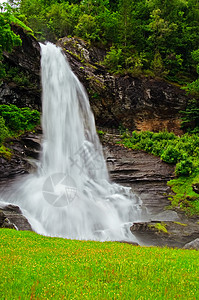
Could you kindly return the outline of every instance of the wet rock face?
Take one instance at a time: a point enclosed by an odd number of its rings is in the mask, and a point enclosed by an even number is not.
[[[6,159],[5,157],[0,156],[0,181],[5,179],[14,177],[20,175],[26,174],[32,172],[36,167],[34,164],[34,160],[39,158],[41,147],[41,133],[27,133],[18,138],[11,139],[4,144],[9,147],[12,151],[12,155],[10,159]]]
[[[19,207],[14,205],[6,205],[2,207],[0,207],[0,228],[8,228],[20,230],[29,230],[31,231],[32,229],[27,219],[23,216],[21,211]]]
[[[114,127],[118,128],[120,124],[133,130],[150,130],[155,131],[164,130],[173,131],[177,134],[181,134],[180,125],[180,115],[179,111],[185,109],[187,98],[184,92],[178,87],[160,79],[134,78],[130,75],[122,76],[113,76],[109,74],[103,66],[98,63],[102,62],[105,56],[105,51],[96,48],[92,48],[80,39],[70,38],[59,39],[58,45],[62,47],[67,56],[73,70],[85,87],[88,93],[92,109],[94,113],[97,125],[104,127]]]
[[[0,104],[14,104],[20,107],[26,107],[26,106],[40,110],[41,108],[41,104],[40,71],[40,46],[34,37],[27,33],[20,27],[18,25],[12,24],[12,29],[15,33],[19,35],[22,41],[22,46],[18,47],[15,47],[11,53],[4,52],[4,56],[3,63],[7,65],[7,69],[12,71],[12,76],[6,76],[0,84]]]

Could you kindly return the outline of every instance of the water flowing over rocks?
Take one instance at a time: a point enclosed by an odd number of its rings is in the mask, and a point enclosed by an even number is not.
[[[100,62],[105,58],[105,50],[90,46],[79,38],[63,38],[57,43],[63,48],[73,70],[85,87],[89,95],[90,103],[95,116],[96,122],[99,126],[113,127],[117,128],[122,125],[131,129],[157,131],[167,129],[180,135],[180,116],[179,111],[185,108],[187,100],[184,92],[179,87],[160,79],[136,78],[130,75],[116,76],[110,75]],[[104,150],[111,178],[116,182],[131,187],[136,196],[141,198],[150,218],[146,222],[134,224],[131,228],[141,241],[145,240],[145,244],[152,245],[163,245],[183,247],[187,243],[198,238],[199,230],[197,220],[187,219],[173,211],[165,211],[165,206],[169,205],[168,196],[171,191],[165,183],[174,176],[174,167],[164,163],[158,158],[140,151],[131,151],[113,143],[105,143]],[[13,31],[20,35],[23,43],[21,47],[16,47],[12,53],[4,53],[4,61],[12,67],[16,67],[26,75],[31,85],[20,85],[13,81],[5,79],[0,86],[0,104],[15,104],[20,107],[27,106],[41,110],[40,69],[40,46],[32,36],[27,34],[20,27],[13,25]],[[0,189],[4,186],[9,186],[8,178],[30,172],[35,168],[34,160],[38,158],[40,149],[40,139],[34,135],[13,140],[13,146],[14,156],[10,161],[0,158]],[[5,227],[32,230],[27,224],[23,226],[13,220],[13,215],[17,215],[16,220],[24,218],[17,208],[4,208],[0,208],[0,225]],[[161,233],[150,226],[158,222],[165,222],[170,234]],[[177,223],[187,223],[185,227]]]
[[[118,138],[118,136],[111,134],[106,134],[106,138],[104,138],[104,153],[108,167],[111,179],[120,184],[130,186],[135,194],[142,199],[143,203],[147,210],[146,221],[144,222],[138,222],[131,225],[131,230],[138,240],[140,245],[166,246],[173,247],[182,247],[199,237],[199,228],[198,219],[191,219],[171,210],[165,210],[165,207],[169,205],[168,195],[172,193],[166,182],[174,176],[174,166],[164,163],[160,159],[142,151],[133,150],[129,150],[119,145],[115,145],[115,142]],[[11,183],[5,178],[1,178],[0,185],[0,191],[4,189],[10,189]],[[41,137],[39,134],[37,139],[30,136],[25,136],[21,139],[38,144],[36,145],[37,150]],[[158,223],[163,223],[169,233],[167,233],[160,231],[153,226]],[[25,229],[21,227],[7,217],[11,224],[15,224],[18,228]],[[26,172],[32,170],[31,165],[27,165]],[[21,214],[19,214],[18,219],[23,218]],[[6,223],[7,227],[12,226]],[[0,220],[2,214],[0,212]],[[24,151],[28,149],[23,148]],[[14,178],[20,178],[18,176]],[[23,221],[21,223],[23,226]]]

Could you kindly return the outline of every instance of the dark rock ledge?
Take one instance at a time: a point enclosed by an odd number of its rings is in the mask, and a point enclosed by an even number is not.
[[[1,203],[0,210],[0,227],[3,228],[10,228],[20,230],[27,230],[32,231],[32,229],[28,221],[23,215],[19,207],[14,205],[2,205]]]
[[[32,172],[35,168],[34,161],[39,158],[40,151],[41,147],[40,143],[41,141],[41,132],[39,128],[36,133],[27,133],[18,138],[8,140],[5,144],[12,152],[12,156],[11,159],[7,159],[1,156],[0,157],[0,180],[3,181],[10,178],[14,178],[16,176],[26,174]],[[0,192],[1,190],[1,184],[0,186]]]
[[[138,222],[133,224],[130,229],[131,231],[141,244],[144,242],[145,245],[160,246],[176,247],[183,248],[183,247],[189,249],[186,245],[199,237],[199,225],[196,221],[192,220],[185,219],[183,223],[176,221],[164,221]],[[199,249],[199,247],[197,248],[191,244],[189,248]]]

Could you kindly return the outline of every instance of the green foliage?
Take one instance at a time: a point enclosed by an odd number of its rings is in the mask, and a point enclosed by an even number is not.
[[[74,34],[75,34],[84,38],[87,40],[91,41],[95,41],[100,40],[100,38],[99,34],[100,30],[97,25],[96,23],[96,19],[94,16],[86,14],[82,14],[84,15],[80,16],[79,21],[76,27],[75,26]]]
[[[14,46],[18,46],[21,45],[21,40],[19,36],[14,33],[11,29],[10,24],[12,22],[12,18],[9,12],[1,12],[0,15],[0,79],[5,75],[5,71],[3,66],[1,62],[2,58],[3,51],[11,51]]]
[[[194,165],[192,160],[189,158],[187,158],[182,160],[178,163],[177,163],[175,172],[177,176],[187,176],[191,174],[194,169]]]
[[[189,132],[199,132],[199,78],[197,79],[191,83],[187,84],[184,88],[187,92],[190,95],[194,96],[194,98],[189,100],[187,105],[186,110],[181,112],[183,114],[182,119],[182,124],[181,124],[183,129]],[[192,57],[196,64],[196,68],[198,75],[199,73],[199,48],[191,53]]]
[[[134,149],[140,149],[157,156],[160,156],[162,160],[168,163],[175,164],[177,163],[176,168],[176,176],[188,176],[196,170],[199,165],[199,135],[195,134],[190,135],[186,134],[180,137],[174,135],[174,133],[164,132],[155,133],[148,131],[137,133],[139,132],[134,131],[131,136],[126,136],[124,133],[123,137],[122,142],[126,147]]]
[[[0,229],[1,242],[0,247],[0,261],[1,275],[0,282],[2,299],[98,299],[102,300],[119,299],[141,299],[145,300],[152,299],[176,299],[180,297],[183,299],[195,299],[199,298],[198,283],[198,252],[194,250],[175,249],[152,247],[134,247],[131,245],[115,242],[109,242],[81,241],[57,238],[45,237],[32,232],[24,231],[18,231],[10,229]]]
[[[11,150],[4,146],[3,144],[8,138],[17,136],[21,134],[25,131],[29,131],[33,129],[38,123],[39,125],[40,118],[40,114],[39,112],[35,110],[31,110],[30,108],[19,108],[14,105],[0,105],[0,157],[3,157],[9,160],[12,156],[12,154]]]
[[[181,153],[177,147],[174,147],[174,145],[168,145],[164,151],[163,152],[161,156],[161,159],[166,162],[169,163],[175,163],[173,164],[177,163],[177,160],[178,162],[181,156]]]
[[[152,71],[154,72],[155,76],[162,77],[164,77],[169,72],[165,71],[162,58],[159,52],[156,52],[154,58],[154,60],[152,60],[151,65]]]
[[[2,157],[8,160],[10,160],[12,156],[12,153],[10,149],[5,147],[3,144],[1,147],[0,145],[0,157]]]
[[[158,232],[162,232],[168,234],[168,229],[167,231],[166,224],[163,222],[159,223],[154,224],[156,225],[150,225],[151,228],[154,228],[158,230]]]
[[[101,137],[105,135],[105,132],[101,130],[97,130],[97,132],[100,138]]]
[[[9,137],[9,132],[7,127],[6,127],[4,118],[1,116],[0,117],[0,146],[4,140],[8,137]]]
[[[110,70],[115,73],[118,73],[122,68],[123,63],[124,59],[122,52],[122,49],[116,49],[115,46],[113,46],[109,49],[111,50],[108,52],[104,61],[104,65]]]
[[[193,99],[189,100],[185,111],[181,111],[182,115],[182,120],[181,125],[182,129],[186,130],[186,131],[195,133],[199,132],[199,98],[197,99]]]
[[[40,116],[39,112],[35,110],[31,110],[30,108],[19,108],[14,105],[0,105],[0,114],[1,118],[3,118],[5,122],[5,125],[8,129],[11,134],[14,135],[24,131],[32,130],[39,122],[40,120]]]
[[[2,64],[2,57],[3,51],[6,51],[11,52],[13,48],[13,47],[22,45],[22,42],[19,35],[15,34],[11,29],[11,24],[17,24],[25,30],[27,34],[33,34],[32,30],[22,22],[22,21],[15,17],[10,6],[6,3],[2,4],[0,4],[0,11],[1,9],[0,16],[0,79],[4,77],[5,75],[5,69],[3,65]]]
[[[27,72],[24,70],[22,70],[18,67],[14,67],[7,65],[9,64],[4,64],[5,73],[4,78],[5,79],[9,82],[10,81],[16,83],[16,85],[19,85],[20,87],[33,88],[35,87],[34,80],[33,81],[29,73],[25,73]]]
[[[104,62],[112,73],[124,73],[129,72],[134,76],[139,76],[144,73],[150,76],[159,76],[168,78],[170,80],[181,82],[187,80],[196,79],[191,75],[194,65],[193,59],[197,60],[197,53],[199,41],[198,28],[199,30],[199,6],[197,1],[193,0],[174,0],[170,1],[150,0],[135,1],[125,0],[110,1],[106,0],[98,0],[94,1],[88,0],[81,1],[77,0],[70,1],[56,0],[49,1],[39,0],[20,0],[16,9],[13,5],[13,12],[16,17],[32,28],[36,36],[41,40],[46,40],[54,41],[61,37],[68,35],[77,35],[91,42],[107,48],[107,57]],[[117,55],[115,61],[112,55]]]
[[[175,194],[170,197],[169,199],[171,202],[171,208],[177,208],[183,210],[186,214],[191,215],[199,215],[199,194],[198,194],[193,191],[192,185],[197,182],[199,182],[199,171],[198,171],[188,177],[186,176],[181,176],[176,179],[171,180],[167,183],[172,189],[172,190]]]

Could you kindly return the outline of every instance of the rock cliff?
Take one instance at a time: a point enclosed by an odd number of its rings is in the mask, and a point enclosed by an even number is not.
[[[12,30],[18,35],[19,35],[22,41],[22,46],[18,47],[15,47],[11,53],[4,52],[3,58],[3,62],[6,67],[7,74],[5,78],[0,83],[0,104],[14,104],[20,107],[25,107],[27,106],[32,108],[41,109],[41,99],[40,76],[40,45],[32,35],[24,31],[22,28],[15,24],[12,24]]]
[[[66,54],[70,63],[72,69],[83,84],[88,94],[97,125],[102,127],[117,128],[121,125],[132,130],[150,130],[157,131],[166,129],[175,133],[180,134],[180,111],[186,107],[187,99],[184,91],[177,86],[160,79],[152,79],[144,77],[135,78],[130,75],[114,76],[109,73],[102,64],[105,54],[105,50],[91,46],[82,40],[77,38],[70,38],[66,37],[59,40],[58,44]],[[13,23],[12,28],[15,33],[19,34],[22,40],[22,47],[17,47],[10,53],[4,53],[4,62],[8,67],[9,71],[7,76],[0,85],[0,104],[10,103],[15,104],[20,107],[27,106],[41,110],[40,69],[40,48],[39,44],[32,35],[26,33],[23,29]]]
[[[90,102],[94,113],[97,125],[104,127],[113,127],[117,128],[121,125],[132,130],[150,130],[155,131],[164,130],[173,131],[177,134],[181,134],[180,125],[180,111],[186,107],[187,99],[184,91],[177,86],[160,79],[150,79],[145,77],[139,78],[135,78],[130,75],[117,76],[113,76],[108,73],[102,64],[105,54],[104,50],[90,46],[80,39],[74,38],[65,38],[59,40],[58,45],[62,47],[67,56],[73,70],[85,87],[89,95]]]

